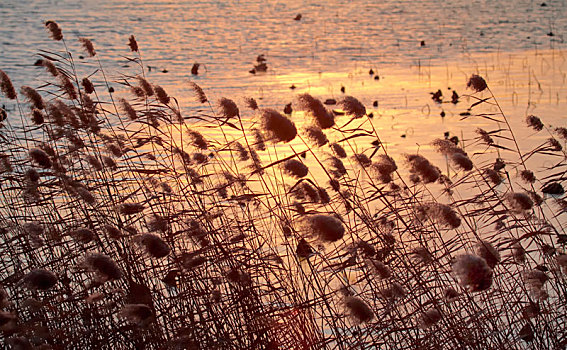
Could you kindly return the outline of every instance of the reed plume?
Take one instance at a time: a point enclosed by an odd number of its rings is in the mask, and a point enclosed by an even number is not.
[[[353,296],[347,296],[345,300],[345,305],[348,310],[351,317],[358,323],[365,323],[370,321],[374,318],[374,314],[370,307],[361,299]]]
[[[360,118],[366,115],[366,109],[364,105],[360,101],[355,98],[351,96],[345,96],[338,104],[345,112],[347,115],[351,115],[355,118]]]
[[[61,30],[59,26],[56,22],[52,21],[46,21],[45,24],[46,28],[49,32],[51,38],[56,41],[60,41],[63,39],[63,35]]]
[[[11,80],[8,76],[4,71],[0,69],[0,88],[3,94],[9,99],[16,99],[17,95]]]
[[[78,39],[81,44],[86,52],[88,53],[90,57],[94,57],[96,54],[94,47],[94,46],[91,41],[92,40],[82,37],[81,37]]]
[[[452,263],[452,270],[462,286],[465,287],[472,292],[478,292],[486,290],[492,285],[493,277],[493,272],[484,259],[476,255],[470,254],[463,254],[455,257]]]
[[[324,242],[334,242],[341,239],[345,233],[345,229],[341,221],[335,217],[330,215],[320,214],[315,214],[317,215],[312,215],[306,218],[305,222],[305,226],[308,234],[313,236]]]
[[[322,129],[326,129],[330,128],[335,124],[334,115],[332,112],[327,110],[324,106],[321,101],[306,93],[300,95],[297,97],[299,108],[304,111],[314,119],[315,125]]]
[[[129,38],[128,46],[132,52],[137,52],[139,51],[138,44],[133,34]]]
[[[481,92],[488,88],[486,81],[481,76],[474,74],[472,74],[467,83],[467,88],[469,88],[475,91],[476,92]]]
[[[289,142],[295,138],[297,134],[297,129],[294,123],[288,118],[273,109],[265,109],[261,111],[260,120],[261,129],[265,134],[267,139],[276,142]]]
[[[200,86],[195,83],[190,81],[189,84],[195,95],[195,96],[200,103],[206,103],[208,100],[204,92]]]
[[[218,103],[220,110],[220,114],[225,117],[227,118],[231,118],[239,116],[239,110],[235,102],[234,101],[223,97],[218,102]]]
[[[47,270],[41,269],[34,269],[24,276],[23,281],[29,288],[34,289],[43,290],[47,290],[55,286],[58,280],[57,276],[52,272]]]

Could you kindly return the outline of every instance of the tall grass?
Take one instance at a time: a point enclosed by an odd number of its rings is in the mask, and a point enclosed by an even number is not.
[[[536,117],[526,119],[528,126],[550,138],[532,150],[523,149],[484,78],[473,74],[469,82],[474,102],[463,116],[494,121],[493,130],[479,130],[465,151],[461,144],[448,140],[432,140],[432,147],[447,159],[447,174],[421,154],[389,155],[363,104],[350,95],[339,102],[340,110],[330,111],[313,95],[298,95],[299,113],[290,118],[247,98],[243,108],[227,97],[212,99],[207,91],[191,81],[186,84],[195,96],[195,106],[182,106],[161,87],[146,79],[141,51],[133,35],[129,40],[130,58],[140,68],[111,83],[90,39],[79,38],[89,57],[85,61],[88,76],[81,76],[60,27],[52,20],[45,25],[60,48],[40,54],[44,85],[16,90],[7,75],[0,70],[3,103],[14,108],[0,128],[0,199],[0,307],[0,329],[6,345],[13,348],[322,349],[382,348],[386,349],[531,348],[563,348],[567,343],[565,274],[567,267],[563,214],[567,206],[562,198],[566,159],[563,147],[567,134],[564,128],[549,129]],[[529,168],[535,159],[554,160],[554,169]]]

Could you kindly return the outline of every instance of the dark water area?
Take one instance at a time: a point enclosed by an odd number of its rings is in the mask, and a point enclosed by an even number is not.
[[[30,67],[38,48],[48,49],[43,21],[54,20],[60,23],[70,44],[80,36],[91,38],[105,66],[116,69],[116,60],[126,53],[127,36],[134,34],[138,40],[146,63],[154,68],[155,78],[165,85],[174,85],[191,76],[190,69],[195,62],[202,64],[197,82],[206,79],[208,87],[221,90],[228,95],[243,89],[257,93],[260,86],[267,85],[263,92],[268,93],[277,88],[273,78],[301,73],[352,73],[356,68],[375,69],[395,65],[402,66],[434,64],[471,54],[565,48],[563,38],[567,25],[567,7],[564,1],[451,1],[447,2],[425,1],[206,1],[32,1],[0,2],[0,17],[2,21],[0,48],[0,65],[18,81],[28,80],[36,75]],[[264,54],[268,61],[267,77],[257,78],[248,72],[259,54]],[[299,21],[294,20],[297,14],[303,15]]]

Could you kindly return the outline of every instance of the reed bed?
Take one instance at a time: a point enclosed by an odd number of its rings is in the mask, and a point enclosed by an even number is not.
[[[431,145],[447,162],[438,166],[421,154],[389,155],[363,104],[350,95],[338,102],[339,110],[330,110],[315,96],[299,94],[295,106],[301,110],[291,117],[266,108],[250,97],[240,104],[227,97],[211,98],[210,93],[194,82],[186,82],[196,101],[190,106],[182,106],[161,87],[145,79],[140,46],[132,35],[124,54],[139,68],[110,82],[90,40],[80,37],[87,59],[77,62],[67,48],[66,35],[53,20],[45,26],[59,48],[41,52],[37,64],[45,84],[15,88],[6,74],[0,70],[1,101],[9,109],[0,129],[0,252],[0,328],[5,347],[17,349],[136,349],[560,349],[567,344],[565,231],[563,218],[567,128],[550,128],[535,115],[526,119],[526,127],[548,135],[548,141],[530,150],[523,149],[483,77],[472,75],[468,85],[473,104],[462,114],[463,118],[483,118],[494,123],[493,130],[479,130],[463,149],[461,140],[433,139]],[[553,161],[553,167],[532,166],[536,160]]]

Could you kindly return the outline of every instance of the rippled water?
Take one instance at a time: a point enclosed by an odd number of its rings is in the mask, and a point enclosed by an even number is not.
[[[429,97],[429,92],[452,87],[462,94],[468,77],[472,72],[483,73],[509,113],[542,112],[556,124],[563,121],[558,117],[566,102],[565,81],[564,34],[567,27],[567,4],[563,1],[510,1],[463,1],[441,2],[427,0],[415,1],[193,1],[155,0],[111,1],[25,0],[0,2],[1,35],[0,44],[0,65],[13,79],[16,85],[41,83],[45,77],[40,69],[33,66],[38,48],[53,51],[62,50],[60,45],[49,40],[42,23],[50,18],[61,25],[71,52],[82,52],[75,39],[82,35],[92,39],[104,66],[112,78],[138,72],[121,57],[130,54],[126,45],[128,36],[132,33],[137,37],[145,63],[154,69],[145,72],[150,80],[160,84],[182,101],[191,95],[185,82],[190,78],[205,88],[211,100],[224,96],[240,101],[245,95],[257,98],[262,106],[281,108],[301,92],[309,92],[321,98],[341,98],[341,87],[371,107],[374,100],[380,104],[373,110],[391,144],[406,149],[429,141],[424,137],[436,137],[447,129],[457,134],[463,128],[454,117],[467,106],[435,105]],[[258,54],[264,54],[268,61],[268,73],[254,75],[249,72]],[[199,76],[191,76],[191,67],[196,62],[202,64]],[[377,72],[380,81],[367,74],[370,68]],[[298,22],[293,19],[299,13],[303,16]],[[441,111],[446,112],[447,118],[439,118]]]
[[[567,8],[564,1],[550,1],[543,7],[537,1],[455,1],[444,3],[429,0],[411,1],[242,1],[174,1],[156,0],[110,1],[25,0],[16,2],[4,1],[0,5],[0,14],[3,23],[2,38],[2,66],[23,64],[22,58],[34,53],[36,47],[44,43],[43,21],[50,19],[60,22],[68,37],[85,36],[93,38],[104,53],[112,56],[123,52],[125,38],[130,34],[135,34],[141,42],[146,58],[157,66],[162,66],[173,72],[186,72],[187,62],[201,62],[208,66],[209,74],[222,75],[229,70],[246,72],[250,62],[260,53],[266,54],[274,71],[281,73],[304,71],[334,71],[357,62],[367,65],[398,64],[433,58],[447,58],[463,52],[485,52],[533,49],[537,47],[563,46],[563,36],[567,22]],[[300,21],[293,20],[297,13],[303,14]],[[426,42],[426,47],[419,47],[422,40]],[[555,36],[546,36],[551,31]]]

